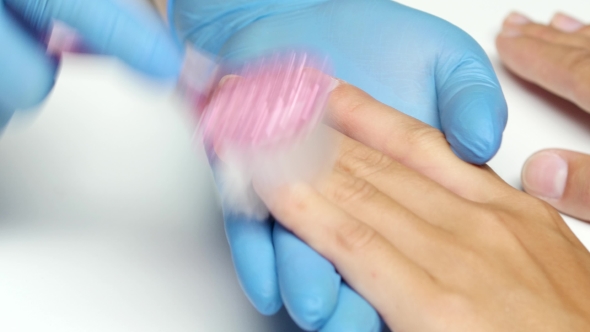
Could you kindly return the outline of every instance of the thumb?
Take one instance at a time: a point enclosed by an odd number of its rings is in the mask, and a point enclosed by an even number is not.
[[[116,0],[44,0],[3,0],[7,7],[18,16],[32,30],[41,34],[48,33],[54,20],[60,21],[71,27],[82,36],[85,45],[93,52],[117,57],[131,66],[147,74],[160,78],[176,78],[180,70],[182,59],[182,50],[178,47],[161,22],[151,13],[126,1]]]
[[[438,104],[442,130],[456,155],[466,162],[481,165],[490,160],[496,153],[500,146],[504,129],[507,122],[507,105],[499,83],[487,55],[475,41],[461,32],[456,38],[457,46],[452,47],[440,56],[441,61],[437,62],[436,81]]]
[[[546,201],[562,212],[583,220],[590,221],[590,155],[564,150],[553,149],[537,152],[528,159],[523,167],[522,176],[522,181],[525,191]]]

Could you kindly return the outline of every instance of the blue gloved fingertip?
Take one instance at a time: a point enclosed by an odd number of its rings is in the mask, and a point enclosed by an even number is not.
[[[503,132],[507,121],[507,106],[499,88],[495,89],[473,86],[458,94],[451,103],[445,106],[453,110],[446,113],[446,118],[441,119],[443,130],[452,149],[458,157],[467,162],[478,165],[488,162],[498,151],[501,145]]]
[[[278,312],[282,306],[278,281],[271,229],[273,225],[268,221],[253,220],[243,215],[230,213],[225,210],[224,215],[225,229],[239,281],[246,295],[255,308],[263,315],[272,315]]]
[[[317,330],[323,326],[333,313],[336,308],[341,281],[340,277],[331,263],[286,229],[281,224],[276,224],[273,233],[280,289],[283,301],[288,311],[298,325],[305,330]]]
[[[366,300],[353,290],[346,284],[341,285],[337,308],[330,319],[319,331],[322,332],[341,332],[345,331],[358,332],[380,332],[383,326],[382,321],[379,315],[376,311]]]

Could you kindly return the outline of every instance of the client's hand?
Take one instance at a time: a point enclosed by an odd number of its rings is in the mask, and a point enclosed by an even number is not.
[[[590,255],[551,206],[507,185],[487,167],[474,166],[460,160],[453,152],[439,131],[378,102],[358,89],[344,83],[333,92],[329,107],[334,127],[344,134],[335,168],[329,176],[312,184],[302,183],[271,187],[264,184],[264,174],[255,178],[255,187],[276,218],[285,226],[332,262],[348,284],[365,297],[379,312],[390,327],[396,331],[590,331]]]
[[[278,49],[297,47],[312,48],[331,56],[336,76],[358,86],[381,101],[442,130],[453,149],[463,160],[478,164],[486,163],[498,150],[506,120],[506,104],[491,65],[480,46],[463,31],[441,19],[389,0],[168,0],[170,22],[180,38],[228,60],[241,60]],[[341,282],[332,265],[290,233],[268,221],[255,222],[224,208],[226,230],[238,276],[247,295],[259,311],[265,314],[273,314],[284,304],[295,321],[305,330],[338,331],[379,331],[377,316],[360,297],[348,290]],[[383,133],[387,137],[393,133]]]
[[[577,104],[585,111],[590,112],[590,27],[564,14],[556,14],[549,25],[538,24],[519,14],[513,13],[505,20],[501,34],[497,37],[497,47],[500,55],[506,66],[517,75]],[[590,220],[590,156],[570,151],[558,150],[544,150],[530,157],[523,169],[522,182],[526,191],[545,200],[562,212],[584,220]]]

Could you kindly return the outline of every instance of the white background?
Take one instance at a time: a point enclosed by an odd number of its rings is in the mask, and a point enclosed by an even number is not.
[[[40,110],[18,114],[0,140],[0,331],[297,331],[284,313],[275,318],[265,318],[255,312],[242,294],[233,271],[208,168],[201,150],[194,148],[186,118],[170,95],[171,87],[147,82],[115,63],[101,59],[67,57],[54,92]],[[512,77],[500,65],[494,46],[494,38],[505,15],[515,8],[544,23],[559,9],[590,21],[590,3],[582,0],[541,1],[513,0],[407,0],[402,2],[447,19],[473,35],[489,54],[501,80],[510,108],[510,117],[503,146],[491,165],[510,185],[519,186],[520,169],[525,159],[536,150],[549,147],[560,147],[590,152],[590,117],[572,105]],[[569,223],[586,244],[590,245],[590,226],[567,218]]]

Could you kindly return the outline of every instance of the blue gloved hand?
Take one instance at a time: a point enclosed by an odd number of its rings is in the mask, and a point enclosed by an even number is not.
[[[49,31],[54,20],[60,21],[75,29],[81,36],[89,50],[102,54],[116,56],[131,66],[147,74],[160,78],[175,78],[178,74],[181,66],[182,56],[181,50],[164,26],[152,15],[132,9],[129,5],[125,5],[114,0],[0,0],[0,129],[6,124],[15,110],[32,107],[44,99],[54,84],[58,59],[48,56],[42,39]]]
[[[169,16],[179,38],[227,59],[240,60],[278,48],[298,46],[311,47],[330,55],[334,63],[336,76],[364,90],[380,101],[442,130],[456,154],[466,161],[482,165],[498,151],[507,118],[507,107],[497,80],[487,56],[475,41],[458,28],[443,20],[388,0],[169,0]],[[246,294],[259,311],[265,314],[273,314],[284,302],[293,319],[304,329],[327,331],[377,331],[378,317],[361,297],[346,289],[332,265],[280,226],[269,221],[250,221],[225,209],[226,229],[238,275]]]

